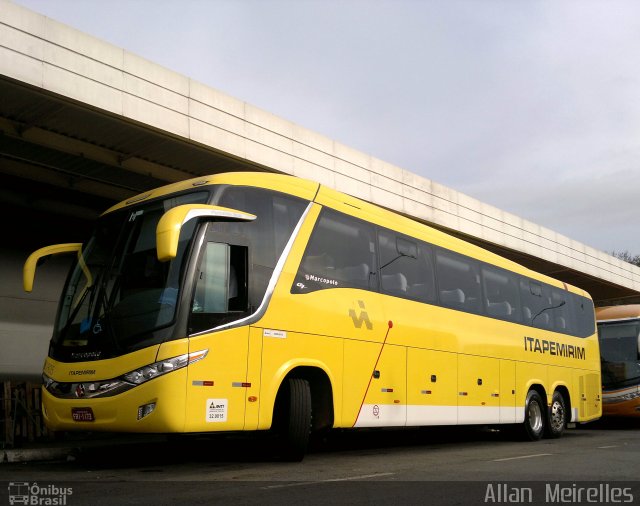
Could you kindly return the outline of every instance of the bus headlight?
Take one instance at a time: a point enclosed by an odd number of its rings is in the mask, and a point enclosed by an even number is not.
[[[200,351],[186,354],[154,363],[140,368],[125,374],[121,377],[124,381],[138,385],[157,377],[182,368],[189,364],[194,363],[204,358],[207,354],[209,350],[202,350]]]

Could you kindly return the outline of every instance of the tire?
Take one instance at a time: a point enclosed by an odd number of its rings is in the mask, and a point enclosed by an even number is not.
[[[525,438],[532,441],[536,441],[541,439],[545,432],[546,422],[546,405],[538,392],[534,390],[530,390],[527,395],[525,406],[525,419],[523,423],[524,434]]]
[[[567,414],[566,403],[563,395],[556,390],[553,395],[551,405],[548,410],[548,417],[544,435],[548,438],[557,438],[561,437],[565,429],[567,422]]]
[[[312,415],[312,402],[310,386],[307,380],[296,378],[290,378],[287,383],[281,403],[277,404],[279,411],[277,415],[279,421],[277,429],[279,437],[281,454],[285,460],[298,462],[302,460],[307,450],[311,431]]]

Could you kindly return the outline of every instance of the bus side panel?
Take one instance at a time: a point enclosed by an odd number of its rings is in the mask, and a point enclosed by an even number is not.
[[[453,425],[458,423],[457,401],[458,357],[456,353],[444,352],[414,348],[409,348],[407,358],[407,425],[415,426],[438,425]]]
[[[485,357],[465,355],[460,354],[458,358],[458,424],[467,424],[499,423],[500,419],[499,393],[500,389],[500,364],[498,359]]]
[[[344,381],[342,385],[342,398],[343,418],[340,427],[353,427],[357,422],[362,409],[368,388],[375,388],[374,368],[381,351],[382,343],[346,339],[344,343]],[[372,417],[373,406],[369,410]]]
[[[584,422],[596,419],[600,417],[602,413],[601,394],[601,382],[600,375],[596,373],[592,373],[581,371],[574,371],[577,378],[573,379],[578,386],[579,394],[579,404],[575,402],[574,407],[578,406],[578,412],[576,421]]]
[[[362,345],[350,341],[345,344],[345,369],[349,370],[353,364],[358,362],[368,364],[363,366],[359,376],[367,381],[369,387],[362,391],[359,403],[357,396],[351,398],[350,406],[359,408],[362,403],[355,426],[360,427],[404,426],[406,422],[406,358],[407,350],[405,346],[387,345],[366,346],[369,350],[374,351],[368,359],[373,358],[373,360],[362,360],[362,356],[358,352]],[[346,382],[344,386],[345,395],[350,386]],[[379,358],[375,365],[378,354]]]
[[[516,362],[509,360],[500,360],[500,390],[499,394],[500,416],[500,423],[517,423],[516,393]]]

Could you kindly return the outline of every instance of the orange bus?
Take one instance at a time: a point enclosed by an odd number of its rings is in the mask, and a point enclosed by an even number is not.
[[[630,417],[640,417],[640,304],[596,308],[596,314],[601,356],[602,385],[603,389],[603,416]]]

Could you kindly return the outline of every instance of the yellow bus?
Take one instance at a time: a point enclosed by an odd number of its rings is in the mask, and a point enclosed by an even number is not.
[[[103,214],[87,243],[51,246],[32,253],[24,267],[25,290],[31,291],[39,258],[68,251],[78,256],[63,292],[44,373],[43,411],[47,426],[56,431],[117,431],[159,433],[274,430],[292,460],[302,458],[311,432],[329,428],[392,427],[461,424],[518,424],[528,438],[559,437],[568,422],[585,422],[601,416],[600,358],[592,300],[584,291],[536,273],[478,247],[407,218],[312,182],[284,175],[231,172],[165,186],[120,203]]]
[[[603,397],[603,416],[628,417],[640,417],[640,304],[630,305],[612,306],[597,308],[596,313],[597,325],[600,343]]]

